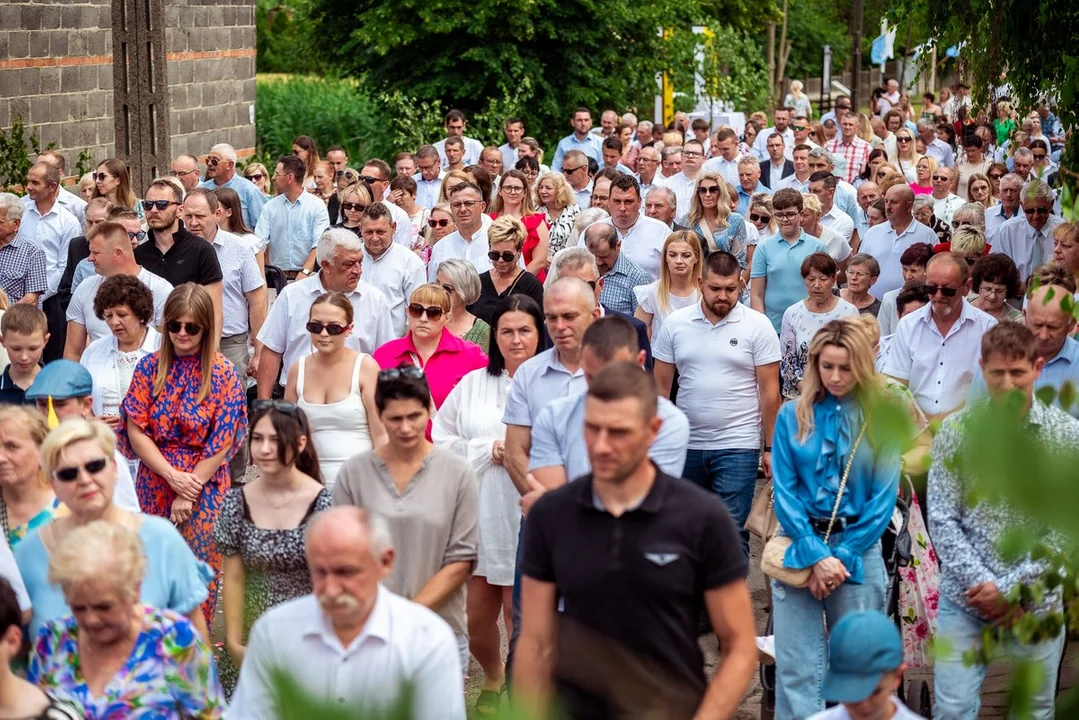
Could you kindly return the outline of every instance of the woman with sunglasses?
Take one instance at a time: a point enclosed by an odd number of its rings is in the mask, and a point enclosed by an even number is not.
[[[310,593],[312,586],[304,549],[304,528],[314,514],[329,509],[333,503],[330,490],[321,483],[319,460],[304,411],[293,403],[261,399],[254,404],[250,422],[249,444],[251,461],[261,473],[254,481],[229,491],[215,526],[214,538],[223,556],[223,606],[226,655],[220,659],[220,676],[226,692],[231,695],[243,660],[250,630],[255,620],[272,607]]]
[[[295,363],[289,371],[284,396],[287,401],[295,403],[304,411],[320,464],[321,478],[331,490],[344,460],[383,442],[385,433],[374,410],[374,390],[379,366],[372,357],[350,348],[345,344],[353,329],[354,309],[347,296],[339,292],[329,292],[316,298],[310,308],[307,326],[314,352]]]
[[[140,460],[136,488],[143,513],[171,519],[197,556],[214,570],[209,596],[202,608],[209,625],[215,608],[221,559],[212,537],[213,526],[230,483],[229,463],[247,434],[246,394],[235,367],[216,349],[217,341],[212,332],[215,312],[208,291],[192,282],[175,287],[164,307],[165,330],[160,350],[144,357],[137,365],[120,413],[126,419],[119,432],[120,449],[128,459]]]
[[[687,225],[699,237],[705,257],[715,251],[727,251],[736,256],[743,268],[747,267],[747,235],[743,216],[730,210],[731,202],[725,182],[718,172],[704,172],[697,178],[695,191],[692,196]]]
[[[432,251],[434,245],[448,235],[456,231],[456,223],[448,203],[443,202],[432,208],[426,221],[426,228],[423,234],[423,244],[416,252],[426,265],[429,264]]]
[[[130,512],[116,505],[114,498],[118,477],[115,457],[116,435],[100,420],[67,419],[47,435],[41,447],[42,469],[51,482],[51,487],[68,512],[28,535],[15,553],[32,603],[31,632],[35,635],[46,622],[66,615],[71,611],[60,587],[50,581],[48,574],[50,557],[73,530],[101,520],[126,527],[141,538],[149,564],[139,590],[142,602],[153,607],[169,610],[188,617],[204,638],[209,638],[208,624],[199,608],[207,596],[207,585],[213,576],[210,568],[196,557],[174,525],[163,518]]]
[[[873,180],[875,172],[880,165],[887,162],[887,152],[882,148],[876,148],[871,150],[865,167],[861,173],[855,178],[854,183],[855,187],[859,186],[864,182]]]
[[[218,224],[220,228],[232,233],[237,236],[249,246],[254,253],[259,266],[260,274],[265,274],[265,250],[267,243],[254,233],[252,229],[247,226],[243,219],[242,204],[236,191],[228,187],[218,187],[212,191],[218,200],[223,212],[223,218]]]
[[[244,177],[255,185],[263,194],[268,196],[272,195],[270,175],[265,167],[262,163],[254,162],[246,165],[244,169]]]
[[[771,197],[769,196],[757,199],[752,199],[750,206],[748,217],[751,224],[757,228],[759,239],[764,239],[778,233],[778,227],[773,216],[773,211]]]
[[[446,327],[451,307],[450,295],[441,285],[431,283],[420,286],[413,292],[407,307],[408,319],[408,331],[404,337],[384,344],[375,351],[373,357],[383,369],[395,368],[405,364],[423,369],[436,411],[440,407],[452,389],[467,373],[487,365],[487,355],[475,344],[454,336]]]
[[[895,132],[896,146],[896,165],[905,178],[907,183],[913,183],[917,180],[916,171],[918,162],[921,158],[915,147],[914,134],[905,126],[900,128]]]
[[[48,523],[56,516],[66,512],[61,500],[56,496],[40,464],[39,447],[49,432],[45,418],[30,406],[0,405],[0,531],[3,542],[15,549],[27,534]]]
[[[987,169],[986,174],[991,186],[991,194],[994,202],[1000,202],[1000,189],[1001,179],[1010,172],[1009,171],[1006,164],[1002,163],[994,162]]]
[[[303,185],[306,190],[313,192],[317,190],[313,176],[314,170],[317,163],[321,160],[317,146],[313,138],[304,134],[295,138],[293,142],[292,149],[293,154],[298,157],[303,161],[305,168],[305,176],[303,181]]]
[[[341,227],[355,233],[358,237],[362,237],[360,226],[364,210],[372,201],[372,193],[370,187],[362,180],[339,189],[337,194],[340,204],[340,213],[341,221],[332,227]]]
[[[527,232],[526,240],[522,248],[526,270],[536,276],[541,283],[545,278],[550,261],[550,231],[543,212],[537,212],[534,206],[528,179],[521,171],[511,170],[503,174],[497,196],[492,204],[490,216],[494,221],[503,215],[515,217],[523,223]]]
[[[349,459],[342,467],[333,494],[334,505],[356,505],[373,511],[386,518],[397,552],[392,572],[383,582],[387,589],[433,610],[449,624],[457,638],[462,671],[468,670],[469,649],[466,610],[466,583],[473,573],[478,554],[480,504],[476,477],[470,464],[448,448],[433,445],[425,435],[430,426],[432,396],[423,370],[407,362],[401,366],[380,371],[375,396],[378,415],[387,430],[388,442],[380,447]]]
[[[105,197],[116,207],[121,207],[138,212],[142,217],[142,210],[141,205],[131,187],[130,177],[126,165],[117,158],[109,158],[98,165],[94,174],[95,190],[93,197]]]
[[[543,299],[543,284],[531,273],[521,268],[518,259],[527,235],[525,227],[517,218],[506,216],[495,221],[488,230],[489,257],[493,268],[479,275],[480,285],[480,296],[469,308],[470,312],[486,322],[490,323],[496,308],[502,300],[514,294],[530,296],[541,308]],[[546,181],[553,173],[540,181]]]

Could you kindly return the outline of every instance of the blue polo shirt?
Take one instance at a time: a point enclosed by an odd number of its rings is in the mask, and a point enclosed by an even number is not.
[[[801,230],[799,236],[793,243],[789,243],[779,233],[758,243],[752,262],[751,279],[766,278],[766,286],[764,299],[765,313],[779,334],[783,315],[787,308],[807,297],[805,283],[801,275],[801,265],[805,258],[816,252],[828,252],[821,241]]]
[[[1079,342],[1068,336],[1058,354],[1046,363],[1034,384],[1035,391],[1044,387],[1052,387],[1057,393],[1053,403],[1060,408],[1059,392],[1064,383],[1071,382],[1075,390],[1079,391]],[[984,376],[980,372],[975,374],[968,392],[967,405],[971,405],[987,396],[988,391]],[[1074,417],[1079,418],[1079,402],[1075,402],[1066,410]]]
[[[575,133],[570,134],[559,141],[551,166],[553,170],[561,172],[564,154],[572,150],[577,150],[594,159],[602,168],[603,164],[601,147],[602,138],[590,132],[584,139],[578,139]]]

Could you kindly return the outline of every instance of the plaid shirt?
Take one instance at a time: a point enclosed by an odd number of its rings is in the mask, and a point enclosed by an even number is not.
[[[856,136],[850,144],[844,143],[841,135],[826,143],[826,148],[829,152],[842,157],[845,162],[845,174],[842,178],[851,184],[866,166],[871,149],[870,144]]]
[[[601,304],[611,310],[632,316],[637,307],[637,302],[634,288],[651,283],[651,278],[642,269],[626,256],[625,252],[620,252],[619,257],[612,268],[604,277],[604,283],[600,298]]]
[[[0,248],[0,285],[7,294],[11,303],[15,303],[28,293],[46,293],[48,289],[46,270],[46,260],[44,251],[33,242],[18,235],[13,241]]]

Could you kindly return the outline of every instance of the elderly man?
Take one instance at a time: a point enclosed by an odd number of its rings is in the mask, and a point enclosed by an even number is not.
[[[894,338],[890,344],[884,372],[909,387],[917,404],[928,417],[942,417],[962,407],[977,370],[982,335],[997,322],[993,317],[974,307],[965,299],[971,287],[970,267],[962,257],[953,253],[939,253],[927,263],[926,287],[931,303],[899,320]]]
[[[250,228],[256,227],[268,198],[250,181],[236,173],[237,156],[234,147],[225,143],[220,143],[211,147],[206,159],[206,178],[199,186],[212,190],[219,187],[228,187],[236,192],[240,200],[244,222]]]
[[[951,192],[954,171],[945,167],[937,167],[932,174],[932,183],[933,215],[950,227],[955,211],[967,201]]]
[[[647,194],[651,189],[664,186],[664,178],[659,172],[661,157],[660,152],[653,147],[645,147],[640,150],[638,157],[638,178],[642,193]]]
[[[850,215],[837,207],[835,203],[838,181],[836,177],[829,172],[816,171],[809,177],[809,191],[820,200],[822,209],[820,223],[842,235],[851,247],[858,247],[858,237],[854,235],[855,231],[855,224]]]
[[[757,157],[750,155],[744,155],[738,162],[738,171],[739,181],[737,186],[738,200],[737,212],[743,216],[747,213],[752,196],[757,193],[768,193],[769,189],[760,182],[761,172],[761,167]],[[682,216],[688,215],[688,207]]]
[[[914,193],[906,184],[894,186],[888,189],[885,196],[885,214],[887,221],[868,229],[860,245],[860,251],[873,256],[881,266],[881,275],[869,292],[879,299],[887,292],[901,288],[904,283],[900,258],[906,249],[916,243],[927,243],[933,247],[939,242],[934,232],[914,219],[913,212]]]
[[[311,275],[315,266],[315,249],[320,236],[330,226],[325,204],[315,195],[306,191],[304,187],[305,168],[303,161],[293,155],[284,155],[278,161],[274,172],[275,187],[278,194],[266,203],[254,229],[255,234],[268,246],[267,262],[285,271],[290,277],[305,278]]]
[[[590,207],[592,194],[589,170],[589,157],[583,151],[572,149],[567,151],[563,159],[562,173],[574,194],[576,204],[583,209]],[[589,138],[596,136],[589,134]]]
[[[925,146],[925,156],[932,158],[937,162],[938,166],[953,168],[955,164],[955,153],[949,144],[940,139],[937,135],[935,122],[928,118],[921,118],[916,126],[918,136]]]
[[[603,287],[600,299],[604,306],[625,315],[631,315],[636,311],[637,303],[634,288],[653,281],[623,250],[623,243],[615,226],[605,222],[597,222],[587,228],[583,234],[584,244],[595,257],[600,275],[603,280]]]
[[[665,187],[654,187],[645,196],[645,216],[663,222],[671,231],[686,230],[685,226],[674,221],[677,209],[677,198],[672,190]]]
[[[275,716],[275,672],[283,671],[320,701],[385,712],[401,701],[406,690],[412,694],[410,707],[416,718],[466,719],[462,674],[455,635],[446,622],[430,609],[390,592],[381,584],[393,571],[396,553],[386,520],[373,512],[352,506],[341,506],[316,515],[306,527],[305,546],[313,593],[272,608],[253,625],[244,660],[244,671],[232,699],[228,714],[238,720],[256,720]]]
[[[682,162],[682,147],[679,145],[673,146],[663,147],[661,151],[661,171],[665,181],[681,172]]]
[[[348,229],[332,228],[323,233],[316,246],[316,257],[321,269],[317,276],[289,284],[273,303],[256,343],[256,353],[260,353],[258,372],[258,398],[283,397],[284,385],[290,368],[299,358],[312,352],[310,335],[306,328],[310,307],[316,298],[330,291],[343,292],[354,307],[355,327],[345,342],[351,348],[369,354],[386,342],[395,338],[387,299],[380,290],[361,280],[363,256],[363,241]]]
[[[428,281],[437,282],[437,268],[442,261],[453,258],[469,261],[479,274],[491,269],[491,262],[487,254],[489,250],[486,227],[483,222],[483,214],[487,207],[480,188],[472,182],[463,182],[452,187],[449,192],[449,204],[456,223],[457,229],[437,243],[433,249],[427,269]]]
[[[1020,215],[1021,208],[1020,195],[1024,184],[1022,178],[1013,173],[1007,173],[1000,178],[999,195],[999,201],[985,210],[985,219],[986,227],[985,232],[987,239],[993,237],[998,229],[1007,221]]]
[[[7,295],[10,302],[37,305],[40,298],[48,288],[45,254],[41,247],[19,235],[20,225],[25,209],[19,198],[12,193],[0,193],[0,285]]]
[[[86,221],[86,213],[87,202],[78,194],[69,191],[63,187],[63,179],[66,174],[66,160],[63,154],[56,150],[46,149],[38,155],[37,161],[51,164],[57,167],[61,176],[60,186],[57,197],[59,203],[72,214],[82,226]]]
[[[853,218],[855,224],[855,228],[860,238],[864,238],[869,226],[868,221],[868,209],[871,204],[881,197],[881,192],[880,188],[876,183],[867,180],[861,183],[857,189],[856,194],[858,210]]]
[[[869,144],[858,136],[858,115],[853,112],[849,112],[840,118],[839,122],[841,134],[826,144],[825,148],[830,152],[843,158],[845,162],[845,171],[842,178],[851,184],[863,170],[867,162],[871,148]]]
[[[1027,146],[1020,146],[1015,152],[1011,160],[1013,172],[1016,174],[1025,182],[1031,179],[1031,174],[1034,164],[1034,157],[1032,151]],[[1013,142],[1017,142],[1018,138],[1013,138]]]
[[[641,121],[636,128],[636,138],[642,147],[648,147],[654,145],[656,139],[654,136],[654,125],[649,121]]]
[[[1052,190],[1044,181],[1033,179],[1024,185],[1021,194],[1023,214],[1005,222],[987,240],[992,246],[991,252],[1008,255],[1016,264],[1021,278],[1027,278],[1034,270],[1053,258],[1053,230],[1064,221],[1058,216],[1052,214],[1054,195]]]
[[[390,311],[394,334],[399,337],[404,335],[407,329],[407,318],[406,307],[414,290],[426,282],[426,271],[422,260],[409,249],[393,241],[395,229],[392,216],[385,203],[373,202],[367,206],[361,219],[361,230],[364,246],[362,269],[366,281],[381,291],[386,296]]]
[[[186,193],[196,188],[200,183],[200,174],[199,159],[194,155],[185,153],[178,156],[173,161],[171,165],[170,175],[178,179],[183,186]]]
[[[415,155],[415,161],[417,172],[413,177],[417,184],[417,190],[416,203],[422,207],[432,209],[438,202],[442,180],[445,174],[441,166],[441,162],[438,152],[433,145],[421,145]]]

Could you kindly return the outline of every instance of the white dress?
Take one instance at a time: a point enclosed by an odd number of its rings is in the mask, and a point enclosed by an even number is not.
[[[321,474],[326,488],[331,491],[340,467],[348,459],[358,454],[371,450],[373,446],[366,411],[360,392],[360,373],[363,359],[368,356],[361,353],[356,359],[352,375],[350,391],[348,397],[333,403],[319,404],[307,402],[304,397],[305,357],[300,358],[297,377],[297,404],[306,414],[318,457]]]
[[[479,483],[479,535],[478,556],[475,575],[485,577],[489,584],[506,587],[513,585],[518,534],[521,520],[520,497],[506,470],[491,461],[491,452],[494,441],[505,439],[505,426],[502,421],[505,404],[512,380],[505,372],[499,377],[492,377],[484,367],[468,373],[447,396],[433,422],[432,433],[433,442],[458,454],[471,464]]]
[[[668,292],[668,309],[663,311],[658,302],[658,280],[649,284],[636,287],[634,291],[639,307],[646,312],[652,314],[651,335],[653,339],[657,338],[663,322],[670,313],[676,310],[688,307],[698,302],[700,297],[697,292],[685,297],[680,297]]]

